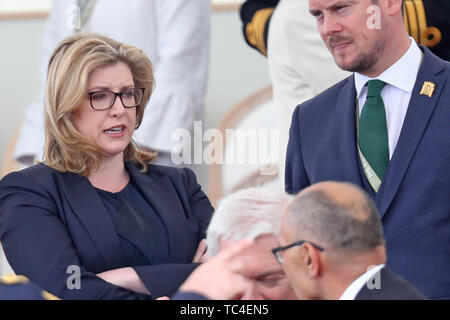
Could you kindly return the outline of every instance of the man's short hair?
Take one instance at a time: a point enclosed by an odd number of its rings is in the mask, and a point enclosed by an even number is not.
[[[361,194],[360,201],[355,201],[344,204],[336,201],[325,192],[321,190],[311,190],[295,198],[289,209],[286,223],[294,230],[294,234],[301,240],[317,241],[319,245],[330,248],[348,251],[365,251],[384,244],[383,232],[381,223],[377,209],[372,199],[358,186],[348,183],[343,184],[352,186],[355,190]]]
[[[405,0],[402,0],[402,15],[404,14]],[[376,4],[380,1],[378,0],[372,0],[370,1],[374,4]]]
[[[293,197],[285,193],[267,189],[251,188],[249,189],[241,190],[226,197],[221,200],[213,216],[207,231],[207,250],[209,255],[212,256],[218,252],[220,239],[225,238],[231,241],[237,241],[246,237],[256,237],[263,234],[279,234],[282,214]]]

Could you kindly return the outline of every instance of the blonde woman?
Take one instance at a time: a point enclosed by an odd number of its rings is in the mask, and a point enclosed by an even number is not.
[[[80,34],[66,39],[59,44],[50,59],[46,89],[45,106],[46,137],[44,162],[24,170],[7,175],[0,183],[0,238],[9,262],[16,273],[24,275],[44,289],[63,299],[146,299],[172,294],[196,266],[204,251],[203,240],[213,209],[198,183],[193,171],[149,164],[157,155],[140,151],[132,141],[133,134],[141,122],[154,85],[151,62],[141,50],[98,34]]]

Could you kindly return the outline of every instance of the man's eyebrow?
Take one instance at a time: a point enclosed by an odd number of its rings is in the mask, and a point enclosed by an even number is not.
[[[311,15],[315,16],[316,14],[320,13],[320,10],[316,9],[310,9],[309,11]]]
[[[339,7],[346,5],[355,4],[356,1],[352,0],[338,0],[336,1],[327,7],[327,9],[331,9],[333,10]]]
[[[336,0],[336,1],[328,5],[325,9],[326,10],[334,10],[339,7],[346,4],[353,4],[356,2],[352,0]],[[310,8],[309,11],[311,14],[311,15],[315,16],[317,14],[321,12],[321,10],[319,9],[314,8]]]
[[[278,270],[278,269],[276,270],[270,270],[268,271],[258,275],[258,278],[261,278],[273,275],[285,275],[284,271],[282,270]]]
[[[320,13],[324,10],[328,10],[332,9],[337,6],[339,6],[338,2],[342,1],[340,0],[336,0],[334,3],[330,4],[325,8],[323,10],[315,8],[310,8],[309,11],[311,14],[311,15],[315,16],[316,14]]]

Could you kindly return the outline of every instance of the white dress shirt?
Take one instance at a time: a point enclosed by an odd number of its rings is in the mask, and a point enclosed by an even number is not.
[[[357,295],[360,291],[368,282],[371,278],[385,266],[384,264],[380,264],[371,268],[355,280],[343,293],[339,299],[340,300],[355,300],[355,299]]]
[[[369,80],[379,79],[387,83],[381,93],[385,107],[388,133],[389,153],[391,159],[397,143],[407,111],[411,96],[416,80],[422,58],[422,54],[420,49],[412,37],[410,47],[406,53],[394,64],[376,78],[371,78],[355,72],[355,85],[356,89],[360,115],[366,99],[368,90],[366,85]]]

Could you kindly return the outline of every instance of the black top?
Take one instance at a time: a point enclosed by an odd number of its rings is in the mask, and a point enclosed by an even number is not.
[[[112,220],[114,226],[118,234],[120,246],[126,261],[122,267],[133,266],[156,264],[160,264],[169,262],[169,243],[167,231],[161,219],[152,206],[143,196],[131,180],[127,186],[117,193],[112,193],[101,189],[95,188]],[[143,252],[150,253],[151,261],[149,261]]]

